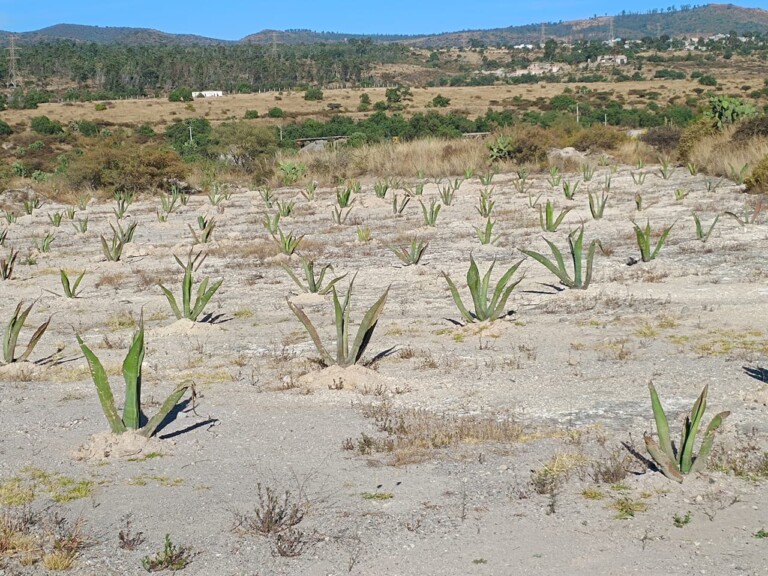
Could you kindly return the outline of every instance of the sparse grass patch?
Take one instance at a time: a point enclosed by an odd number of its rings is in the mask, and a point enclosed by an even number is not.
[[[611,507],[617,512],[616,519],[629,519],[634,517],[636,513],[639,513],[647,511],[648,507],[647,503],[627,497],[623,497],[614,501]]]
[[[470,446],[486,443],[497,443],[501,444],[522,442],[527,438],[524,426],[508,414],[497,414],[481,416],[458,416],[434,413],[426,410],[412,409],[395,409],[389,401],[361,407],[364,416],[373,420],[378,431],[386,435],[382,437],[374,437],[363,433],[358,440],[348,439],[344,442],[344,447],[363,455],[378,453],[390,454],[390,464],[395,465],[419,462],[435,456],[434,451],[445,448],[460,446]]]

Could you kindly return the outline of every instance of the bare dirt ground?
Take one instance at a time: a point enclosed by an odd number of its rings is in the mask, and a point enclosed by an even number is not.
[[[656,167],[614,167],[604,219],[591,219],[586,192],[601,192],[612,168],[598,165],[591,182],[582,182],[571,202],[541,174],[529,175],[532,197],[574,207],[556,233],[541,232],[538,210],[513,185],[515,174],[500,174],[493,179],[497,244],[481,246],[473,229],[486,223],[475,209],[482,186],[476,177],[463,182],[452,205],[441,208],[436,227],[425,227],[417,197],[398,218],[392,214],[390,189],[385,200],[374,197],[372,181],[364,181],[345,226],[332,223],[335,190],[322,188],[310,204],[297,187],[275,190],[278,199],[297,202],[293,214],[280,220],[282,231],[305,235],[299,251],[350,276],[357,274],[352,297],[353,323],[391,285],[386,307],[365,358],[393,349],[371,367],[321,372],[313,343],[285,302],[299,290],[278,264],[288,262],[298,271],[298,259],[281,257],[261,221],[268,210],[258,191],[237,190],[216,209],[200,194],[159,223],[160,198],[140,198],[131,205],[123,222],[139,224],[119,263],[104,260],[98,235],[110,237],[114,203],[90,203],[74,220],[89,218],[88,232],[79,234],[67,218],[55,229],[47,216],[66,207],[48,201],[26,216],[18,199],[6,194],[0,207],[17,211],[0,256],[13,245],[21,251],[12,280],[0,280],[0,317],[5,325],[19,301],[36,302],[20,340],[22,349],[35,326],[54,316],[28,365],[0,368],[0,494],[6,526],[25,509],[40,516],[30,521],[34,544],[24,552],[0,555],[0,575],[47,573],[41,557],[54,549],[55,534],[79,521],[82,536],[71,574],[98,575],[144,574],[140,560],[162,549],[165,535],[192,551],[185,575],[295,574],[444,575],[561,574],[768,574],[768,494],[765,489],[768,443],[768,389],[761,376],[768,352],[765,253],[768,230],[760,214],[753,225],[722,216],[706,244],[696,239],[692,211],[706,226],[726,210],[743,215],[754,202],[734,183],[690,175],[681,166],[665,181]],[[79,334],[104,362],[122,408],[120,366],[142,310],[146,327],[143,402],[150,415],[179,381],[194,379],[198,393],[195,410],[188,402],[146,450],[131,457],[77,460],[74,451],[108,428],[74,334]],[[586,291],[563,289],[543,266],[528,258],[516,273],[525,277],[509,299],[509,316],[492,324],[456,325],[460,317],[440,272],[448,272],[468,300],[464,281],[471,253],[483,272],[496,259],[491,285],[529,248],[547,253],[546,237],[565,250],[567,233],[583,222],[586,242],[600,237],[605,251],[595,257],[593,282]],[[674,436],[702,387],[710,385],[708,417],[724,409],[732,412],[717,438],[709,471],[676,484],[645,465],[642,433],[654,430],[646,382],[654,382],[669,413]],[[225,278],[199,322],[176,321],[157,283],[161,281],[178,295],[182,272],[172,257],[186,258],[198,214],[217,219],[212,243],[195,246],[209,255],[195,277]],[[675,224],[656,261],[627,265],[639,256],[631,220],[659,231]],[[296,525],[262,536],[253,524],[271,492]],[[300,296],[297,300],[333,347],[332,299]],[[418,237],[430,241],[420,265],[403,267],[388,248]],[[86,273],[78,299],[64,298],[58,269]],[[55,236],[48,253],[30,249],[50,230]],[[438,197],[436,183],[424,185],[423,203]],[[368,243],[358,240],[358,227],[371,229]],[[675,189],[689,193],[677,201]]]

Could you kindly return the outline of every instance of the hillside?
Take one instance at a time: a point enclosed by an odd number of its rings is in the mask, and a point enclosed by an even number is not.
[[[673,37],[703,36],[734,31],[740,34],[747,32],[768,33],[768,10],[741,7],[730,4],[710,4],[702,7],[634,13],[624,11],[614,16],[599,16],[575,21],[539,23],[483,30],[469,30],[430,35],[413,36],[392,34],[386,35],[370,35],[355,33],[319,32],[308,30],[263,30],[244,37],[239,43],[261,45],[275,44],[291,45],[345,42],[350,39],[368,39],[376,43],[398,42],[416,47],[458,47],[476,43],[488,45],[508,45],[537,42],[544,36],[561,40],[592,39],[608,39],[612,23],[614,36],[628,39],[666,35]],[[187,34],[171,34],[146,28],[105,27],[64,24],[59,24],[44,29],[16,34],[19,45],[56,40],[69,40],[102,44],[119,44],[135,46],[164,44],[185,46],[233,43],[229,41]],[[0,42],[6,43],[10,32],[0,31]]]
[[[599,16],[588,19],[565,22],[553,22],[484,30],[461,31],[422,37],[411,40],[408,44],[421,47],[447,47],[466,46],[472,41],[490,45],[511,45],[541,41],[542,33],[546,37],[560,40],[595,39],[609,39],[612,19],[614,37],[637,39],[647,36],[656,37],[667,35],[671,37],[690,37],[705,36],[734,31],[740,34],[747,32],[768,33],[768,11],[762,9],[744,8],[729,4],[712,4],[701,7],[681,10],[640,13],[623,12],[614,16]]]
[[[47,41],[68,40],[79,42],[103,44],[119,44],[135,46],[145,45],[168,44],[184,46],[195,45],[206,45],[232,43],[228,41],[187,34],[172,34],[145,28],[115,27],[106,27],[69,24],[58,24],[39,30],[17,34],[17,42],[21,45]],[[6,42],[10,33],[3,30],[0,34],[0,40]]]

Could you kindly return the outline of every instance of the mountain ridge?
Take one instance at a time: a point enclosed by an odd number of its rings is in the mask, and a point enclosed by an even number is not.
[[[301,29],[276,30],[266,29],[248,35],[239,40],[226,40],[191,34],[175,34],[149,28],[114,27],[73,24],[58,24],[33,31],[17,33],[0,30],[0,41],[5,42],[14,34],[19,45],[61,40],[78,42],[135,46],[159,44],[189,45],[278,44],[299,44],[332,43],[366,39],[378,43],[399,42],[410,46],[425,48],[457,47],[473,45],[511,45],[537,42],[549,38],[565,41],[577,39],[608,39],[612,30],[614,37],[632,39],[647,36],[704,36],[734,31],[738,34],[751,32],[768,33],[768,10],[742,7],[731,4],[710,4],[697,7],[648,11],[644,13],[623,13],[568,21],[535,23],[490,29],[468,30],[416,35],[323,32]]]

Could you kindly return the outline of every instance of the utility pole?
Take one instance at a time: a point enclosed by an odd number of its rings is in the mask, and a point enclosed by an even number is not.
[[[20,75],[18,69],[18,63],[19,57],[15,42],[15,36],[13,33],[10,37],[10,44],[8,49],[9,53],[9,75],[7,83],[7,87],[17,88],[21,83]]]

